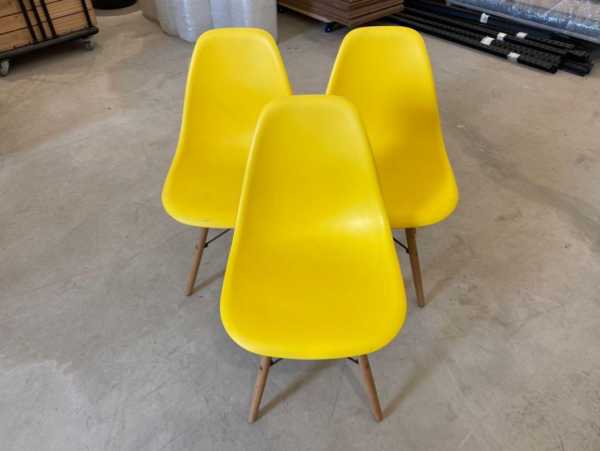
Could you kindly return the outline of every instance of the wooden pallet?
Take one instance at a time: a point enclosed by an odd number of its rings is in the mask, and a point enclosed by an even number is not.
[[[35,45],[32,32],[40,43],[44,40],[40,27],[42,27],[49,41],[64,35],[89,28],[89,24],[81,0],[46,0],[46,5],[56,36],[53,36],[51,28],[40,0],[23,0],[27,14],[32,25],[32,30],[30,30],[18,0],[0,0],[0,53],[29,45]],[[88,12],[93,26],[97,23],[93,8],[90,0],[85,0]],[[37,17],[32,8],[32,4],[36,5]]]
[[[403,10],[403,0],[279,0],[278,3],[282,6],[297,11],[321,21],[326,22],[334,22],[349,26],[356,26],[399,12]]]

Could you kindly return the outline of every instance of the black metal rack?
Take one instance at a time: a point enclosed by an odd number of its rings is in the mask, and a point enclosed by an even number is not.
[[[479,33],[484,36],[496,36],[499,40],[548,53],[564,57],[568,56],[581,61],[586,61],[590,58],[585,51],[576,50],[574,45],[561,42],[554,43],[551,40],[542,38],[539,40],[532,39],[527,37],[517,37],[512,30],[496,30],[473,24],[430,13],[413,7],[405,7],[404,13],[413,16],[424,17],[442,23],[448,24],[454,27]]]
[[[548,72],[553,73],[557,72],[557,67],[555,63],[538,60],[527,55],[511,54],[514,53],[507,49],[499,48],[493,45],[488,45],[482,44],[480,40],[469,37],[462,34],[441,29],[434,25],[429,25],[411,20],[407,17],[399,15],[394,15],[389,17],[395,22],[420,31],[424,31],[435,36],[441,37],[453,42],[459,43],[468,47],[480,50],[486,53],[505,58],[511,61]]]
[[[494,20],[491,16],[486,17],[487,23],[477,21],[481,15],[470,11],[420,0],[409,0],[404,10],[387,18],[393,22],[472,48],[507,59],[513,62],[542,70],[553,74],[559,69],[582,76],[588,74],[593,66],[588,53],[578,47],[577,41],[569,38],[570,42],[553,39],[551,31],[541,30],[542,37],[534,33],[538,32],[528,25],[520,29],[520,24],[511,22],[505,19]]]
[[[508,29],[518,32],[524,32],[536,36],[559,41],[570,42],[574,40],[568,36],[558,33],[530,26],[506,19],[493,16],[488,16],[486,25]],[[410,0],[408,4],[420,9],[424,9],[454,16],[458,18],[465,19],[470,21],[479,22],[482,14],[477,12],[436,3],[432,3],[424,0]]]

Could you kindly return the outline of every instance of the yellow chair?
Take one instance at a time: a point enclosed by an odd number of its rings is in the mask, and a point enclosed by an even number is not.
[[[242,183],[248,155],[258,118],[264,106],[272,100],[292,94],[284,66],[275,42],[267,32],[255,29],[219,29],[204,33],[196,43],[190,67],[186,91],[181,132],[177,151],[164,186],[162,198],[164,207],[173,218],[185,224],[201,227],[185,294],[190,295],[193,290],[209,228],[233,228],[236,220]]]
[[[438,111],[434,82],[426,47],[420,35],[412,29],[400,27],[368,27],[351,31],[345,38],[340,49],[326,94],[342,96],[350,100],[359,110],[368,133],[377,166],[391,227],[406,229],[408,249],[419,306],[424,307],[425,303],[416,243],[416,228],[437,223],[451,214],[458,202],[458,191],[453,173],[445,151]]]
[[[380,422],[382,415],[367,356],[390,342],[399,331],[405,318],[406,304],[403,282],[369,142],[358,111],[345,99],[333,96],[297,96],[277,100],[269,104],[261,115],[252,147],[243,187],[235,234],[225,277],[221,301],[221,316],[226,330],[235,342],[248,351],[262,355],[249,419],[252,423],[256,418],[272,358],[301,359],[333,359],[357,356],[375,416]]]

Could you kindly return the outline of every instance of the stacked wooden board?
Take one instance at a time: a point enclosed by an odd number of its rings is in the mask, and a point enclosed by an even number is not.
[[[302,13],[315,18],[324,22],[334,22],[349,26],[357,26],[398,12],[403,10],[403,0],[279,0],[278,3],[282,6]]]
[[[3,52],[59,38],[72,33],[90,28],[96,25],[96,17],[90,0],[0,0],[0,52]]]

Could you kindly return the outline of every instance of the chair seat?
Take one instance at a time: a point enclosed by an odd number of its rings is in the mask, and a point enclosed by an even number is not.
[[[181,158],[175,160],[167,178],[163,192],[163,204],[167,212],[175,219],[185,224],[198,227],[217,228],[233,228],[235,224],[249,147],[249,143],[239,144],[229,144],[200,143],[188,145],[198,147],[199,151],[178,152]]]
[[[337,58],[327,91],[331,95],[339,95],[351,101],[359,110],[368,133],[376,163],[391,228],[417,228],[437,223],[451,214],[458,202],[458,191],[452,170],[445,149],[439,117],[433,76],[424,41],[414,29],[400,27],[366,27],[351,31],[345,38]]]
[[[163,204],[166,210],[174,219],[191,226],[210,228],[231,228],[235,225],[246,164],[257,122],[262,110],[271,100],[292,95],[291,88],[276,43],[270,34],[264,30],[245,28],[226,28],[207,31],[197,40],[191,62],[186,89],[181,131],[177,150],[163,190]]]
[[[374,148],[378,172],[391,228],[413,228],[431,225],[441,221],[448,217],[454,210],[458,202],[458,192],[454,176],[447,158],[441,158],[437,155],[433,158],[427,158],[428,153],[403,149],[379,152]],[[404,159],[399,159],[394,155],[403,155]]]
[[[349,237],[345,245],[335,245],[335,238],[315,238],[310,247],[302,247],[293,239],[261,250],[260,239],[256,240],[256,252],[246,258],[242,255],[229,263],[228,271],[236,274],[236,282],[223,294],[221,306],[223,322],[228,333],[242,347],[255,354],[292,359],[334,359],[368,354],[380,349],[392,340],[401,328],[405,313],[405,296],[402,283],[393,283],[401,277],[388,269],[395,266],[378,260],[372,249],[378,245],[366,236],[359,242]]]
[[[369,141],[356,108],[344,98],[333,96],[295,96],[272,101],[263,111],[253,143],[241,197],[239,214],[221,297],[221,316],[226,330],[234,341],[247,350],[262,356],[296,359],[331,359],[365,355],[376,351],[391,341],[399,331],[405,318],[406,302],[401,274]]]

